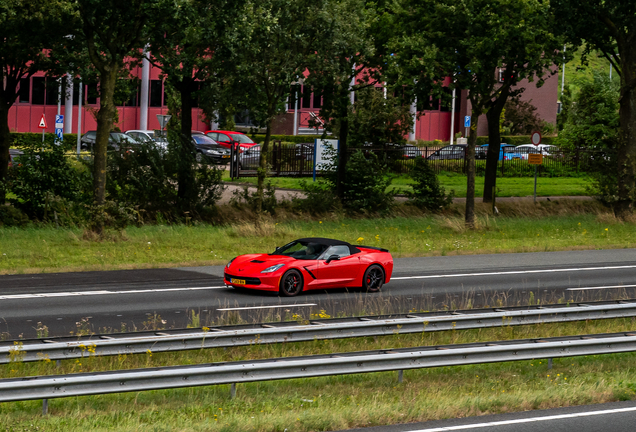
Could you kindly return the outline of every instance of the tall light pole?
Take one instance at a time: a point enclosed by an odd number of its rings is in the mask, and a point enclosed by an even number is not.
[[[564,45],[563,65],[562,68],[562,76],[561,91],[561,95],[563,95],[564,89],[565,71],[565,59],[566,45]]]

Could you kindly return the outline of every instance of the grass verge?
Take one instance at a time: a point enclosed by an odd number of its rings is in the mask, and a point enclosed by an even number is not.
[[[478,230],[466,231],[459,206],[443,215],[426,215],[402,205],[395,211],[396,217],[380,219],[355,219],[329,214],[322,219],[307,220],[305,215],[279,213],[275,218],[262,219],[257,226],[254,222],[254,215],[247,210],[228,207],[224,210],[237,218],[232,225],[216,226],[207,225],[183,226],[151,225],[127,228],[121,235],[113,235],[110,240],[98,242],[84,239],[82,229],[28,228],[0,228],[0,274],[121,269],[207,265],[221,265],[239,254],[269,251],[296,238],[305,237],[330,237],[352,242],[388,248],[394,257],[521,252],[634,247],[636,243],[634,223],[619,223],[610,212],[594,202],[553,201],[536,204],[522,202],[502,203],[498,206],[502,216],[493,219],[486,205],[477,204]]]
[[[50,401],[50,416],[40,418],[41,402],[35,401],[0,404],[0,422],[8,428],[34,430],[135,430],[151,428],[155,430],[222,431],[302,431],[329,430],[487,414],[630,399],[635,398],[636,380],[633,365],[636,353],[555,359],[553,369],[548,371],[545,359],[515,362],[404,371],[404,383],[398,384],[396,373],[380,373],[244,384],[239,385],[237,399],[230,399],[228,385],[113,395],[69,398]],[[59,368],[52,362],[14,363],[0,367],[3,377],[186,364],[369,349],[470,342],[635,330],[636,324],[632,319],[609,320],[406,335],[233,348],[229,349],[138,355],[63,361]]]
[[[539,177],[537,184],[537,196],[584,196],[589,194],[586,189],[591,179],[582,177]],[[524,197],[533,195],[534,181],[532,177],[503,177],[497,179],[497,197]],[[448,191],[455,190],[455,197],[466,197],[466,176],[453,173],[442,173],[438,175],[439,182]],[[301,189],[300,181],[304,180],[311,183],[312,178],[274,177],[268,179],[275,188]],[[413,181],[407,175],[397,175],[388,189],[395,188],[401,193],[412,190]],[[242,178],[231,181],[226,170],[223,180],[227,182],[256,185],[256,178]],[[477,197],[483,197],[484,177],[476,177],[475,192]]]

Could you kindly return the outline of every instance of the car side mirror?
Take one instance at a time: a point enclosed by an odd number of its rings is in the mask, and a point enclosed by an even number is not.
[[[329,256],[325,263],[329,264],[332,261],[336,260],[340,260],[340,258],[339,256],[334,254],[334,255]]]

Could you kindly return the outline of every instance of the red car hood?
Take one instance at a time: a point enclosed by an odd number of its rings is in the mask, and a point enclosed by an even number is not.
[[[248,254],[239,256],[231,263],[230,268],[226,268],[227,273],[238,272],[249,272],[250,274],[259,273],[263,270],[271,266],[278,264],[286,264],[297,261],[296,259],[288,256],[280,255],[258,254]]]

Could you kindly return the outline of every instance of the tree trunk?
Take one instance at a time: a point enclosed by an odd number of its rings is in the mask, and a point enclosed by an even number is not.
[[[275,110],[270,104],[270,109],[268,109],[268,115],[266,125],[266,132],[264,141],[261,147],[259,158],[259,167],[257,171],[257,202],[256,209],[258,213],[262,212],[262,206],[264,194],[264,185],[268,172],[268,162],[267,158],[269,146],[271,138],[271,127]]]
[[[483,197],[483,203],[492,202],[493,198],[492,190],[496,186],[497,170],[501,145],[500,124],[500,117],[509,94],[508,87],[504,87],[500,96],[492,105],[490,109],[486,114],[488,125],[489,144],[488,149],[486,163]]]
[[[339,143],[337,163],[337,177],[336,188],[337,196],[342,200],[344,199],[346,187],[346,171],[348,159],[348,138],[349,126],[348,109],[350,98],[349,93],[344,93],[344,96],[341,98],[342,104],[339,115],[340,119],[339,136]]]
[[[465,220],[465,224],[468,229],[475,229],[475,148],[477,140],[477,132],[478,120],[480,113],[473,110],[471,116],[471,132],[468,141],[468,145],[466,151],[467,173],[467,186],[466,199]],[[471,103],[474,108],[475,104],[472,100]]]
[[[116,108],[114,104],[114,94],[117,77],[118,65],[111,65],[100,77],[100,108],[97,114],[97,125],[95,142],[93,148],[94,163],[93,164],[93,193],[94,203],[99,206],[105,204],[105,193],[107,173],[107,153],[109,137],[112,126]],[[103,223],[102,218],[97,218],[94,222],[94,229],[97,234],[101,234],[103,230]]]
[[[9,110],[2,96],[0,94],[0,183],[2,183],[6,179],[8,174],[9,154],[9,150],[11,143],[11,139],[10,130],[8,122],[8,114]],[[0,185],[0,205],[4,205],[6,200],[5,189]]]
[[[184,78],[176,87],[180,94],[181,110],[181,120],[180,124],[181,128],[179,136],[181,150],[179,155],[178,178],[178,188],[177,195],[180,207],[182,211],[189,211],[194,198],[195,188],[195,181],[193,169],[193,165],[196,159],[196,149],[192,142],[192,93],[194,82],[193,78]]]
[[[636,163],[636,48],[632,45],[620,48],[621,74],[621,85],[619,119],[620,129],[617,153],[618,169],[618,199],[614,205],[614,211],[616,216],[622,219],[629,217],[633,211],[634,200],[636,196],[635,185]]]

